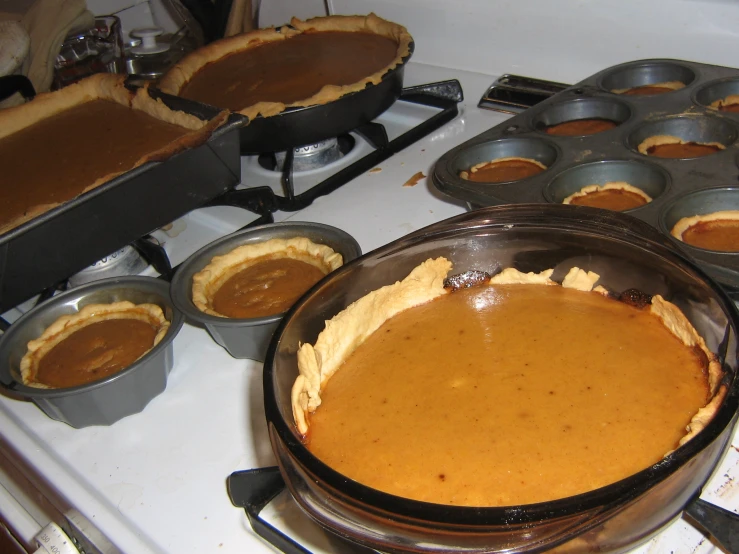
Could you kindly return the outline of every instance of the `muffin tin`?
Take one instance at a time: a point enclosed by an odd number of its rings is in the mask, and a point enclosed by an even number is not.
[[[739,92],[739,70],[679,60],[651,59],[617,65],[591,76],[449,151],[438,160],[433,171],[433,182],[440,191],[467,202],[470,207],[533,202],[561,203],[564,198],[590,184],[624,181],[643,190],[654,199],[649,204],[626,212],[659,229],[723,285],[739,288],[739,253],[716,252],[690,246],[670,236],[669,231],[680,217],[739,208],[739,113],[721,112],[707,107],[714,101]],[[461,179],[458,174],[476,164],[504,157],[520,157],[538,160],[549,168],[540,174],[520,180],[498,183],[481,183]],[[698,158],[668,159],[639,154],[637,148],[644,139],[656,135],[675,135],[687,141],[723,144],[725,150]],[[545,127],[572,120],[587,118],[607,119],[619,123],[615,128],[587,136],[556,136],[546,134]],[[684,82],[685,88],[651,96],[627,96],[610,91],[671,81]]]

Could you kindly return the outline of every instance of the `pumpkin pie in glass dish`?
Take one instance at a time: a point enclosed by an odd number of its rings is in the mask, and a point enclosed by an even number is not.
[[[164,75],[159,84],[162,91],[240,113],[252,119],[259,115],[266,117],[278,114],[289,108],[326,104],[348,94],[379,83],[387,72],[402,64],[411,51],[412,38],[404,27],[371,14],[365,16],[330,16],[305,20],[293,19],[290,24],[277,28],[261,29],[219,40],[192,52],[181,60]]]
[[[312,343],[301,344],[297,353],[298,376],[292,388],[291,401],[295,424],[310,451],[332,469],[371,488],[405,498],[451,506],[514,506],[565,498],[603,487],[650,467],[697,435],[708,423],[726,394],[720,362],[678,307],[659,295],[647,295],[632,289],[614,295],[600,285],[598,274],[572,266],[560,282],[552,281],[553,269],[527,274],[510,267],[491,277],[475,270],[476,279],[448,277],[453,264],[441,256],[418,265],[403,280],[372,291],[334,316]],[[563,348],[562,337],[582,337],[570,341]]]

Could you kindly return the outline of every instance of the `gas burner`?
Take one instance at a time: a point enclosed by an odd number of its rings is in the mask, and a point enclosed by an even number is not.
[[[343,135],[336,138],[331,138],[314,144],[293,148],[293,164],[292,169],[294,173],[324,168],[341,159],[352,150],[355,144],[355,139],[350,135]],[[258,159],[259,165],[268,170],[278,172],[283,172],[287,152],[278,152],[274,153],[261,154]]]
[[[141,254],[132,245],[127,245],[105,257],[72,276],[68,278],[69,288],[74,287],[91,282],[106,278],[133,275],[137,275],[146,269],[149,264]]]

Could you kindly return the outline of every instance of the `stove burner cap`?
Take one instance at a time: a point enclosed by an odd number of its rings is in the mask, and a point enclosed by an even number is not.
[[[133,246],[127,245],[122,248],[114,252],[91,265],[69,278],[69,286],[74,287],[91,282],[106,278],[140,274],[149,265]]]
[[[340,159],[343,155],[337,138],[332,138],[313,144],[294,148],[293,172],[306,171],[323,167]],[[275,152],[276,165],[276,169],[281,171],[283,167],[286,155],[286,152]]]

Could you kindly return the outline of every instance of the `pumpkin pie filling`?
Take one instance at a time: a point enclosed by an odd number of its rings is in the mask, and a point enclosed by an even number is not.
[[[289,104],[315,95],[327,84],[339,86],[349,85],[386,67],[396,57],[397,43],[390,38],[370,33],[319,32],[302,34],[287,40],[265,43],[260,46],[226,56],[215,63],[208,64],[195,74],[179,93],[183,97],[236,111],[261,102],[275,102]]]
[[[371,14],[367,16],[334,16],[314,18],[306,21],[293,19],[290,25],[279,28],[262,29],[216,41],[191,53],[170,69],[159,83],[163,91],[236,111],[251,118],[274,116],[289,107],[300,107],[324,104],[371,85],[377,85],[386,73],[402,63],[411,51],[412,38],[403,27]]]
[[[228,115],[224,112],[209,122],[188,114],[171,110],[149,96],[146,90],[140,89],[135,93],[125,89],[123,76],[99,74],[55,92],[38,95],[33,102],[0,111],[0,164],[4,173],[3,183],[0,187],[0,233],[14,227],[107,181],[148,161],[162,161],[178,151],[202,143]]]
[[[638,147],[638,151],[642,154],[656,157],[672,159],[693,158],[706,156],[719,152],[725,148],[721,143],[701,143],[690,141],[686,141],[678,137],[666,135],[658,135],[646,138]]]
[[[508,182],[522,179],[536,175],[547,169],[547,167],[537,160],[524,158],[512,157],[508,158],[502,158],[478,164],[465,171],[460,172],[460,178],[476,182],[493,183]]]
[[[684,88],[685,84],[679,81],[672,81],[668,82],[658,83],[653,84],[638,86],[625,89],[616,89],[611,92],[628,96],[649,96],[667,93]]]
[[[287,258],[272,258],[266,257],[259,262],[240,271],[226,281],[214,295],[212,305],[214,310],[229,318],[252,318],[282,313],[291,307],[300,296],[327,274],[326,272],[311,264],[298,260]]]
[[[641,308],[608,296],[601,287],[587,293],[598,276],[573,269],[560,287],[550,280],[551,270],[536,275],[507,270],[487,283],[450,293],[439,291],[438,275],[416,270],[407,279],[424,282],[422,295],[415,285],[412,302],[390,308],[391,298],[408,298],[411,285],[405,281],[378,290],[367,304],[387,313],[368,326],[375,313],[364,313],[360,323],[350,314],[364,309],[365,296],[335,317],[313,346],[304,344],[298,353],[300,373],[292,392],[297,427],[304,433],[309,450],[334,470],[373,488],[415,500],[466,506],[509,506],[563,498],[607,485],[651,466],[700,430],[697,417],[715,402],[720,365],[678,309],[657,296]],[[563,347],[563,337],[588,337],[573,342]],[[327,359],[328,351],[341,360]]]
[[[328,246],[315,243],[304,237],[295,237],[288,239],[273,239],[258,243],[242,245],[223,255],[213,257],[205,267],[193,276],[192,293],[193,303],[203,312],[220,317],[245,319],[281,314],[291,307],[300,296],[327,274],[341,266],[343,262],[342,256]]]
[[[715,101],[710,104],[709,107],[717,110],[726,112],[735,113],[739,113],[739,95],[733,94],[723,98]]]
[[[637,208],[651,202],[651,197],[639,189],[624,182],[615,182],[602,185],[589,185],[564,199],[563,203],[568,204],[588,206],[616,211],[623,211]]]
[[[161,340],[169,327],[169,323],[158,306],[151,304],[135,305],[129,302],[119,302],[111,304],[88,305],[75,314],[61,317],[48,327],[38,339],[29,342],[28,351],[20,363],[24,384],[41,388],[64,388],[87,384],[112,375],[128,367],[150,350]]]
[[[678,221],[671,231],[672,235],[689,245],[709,250],[725,252],[739,252],[739,211],[729,210],[685,218]]]
[[[617,123],[613,121],[605,119],[591,118],[593,119],[584,119],[569,121],[546,127],[545,132],[548,134],[558,136],[575,136],[590,135],[602,132],[617,127]]]

